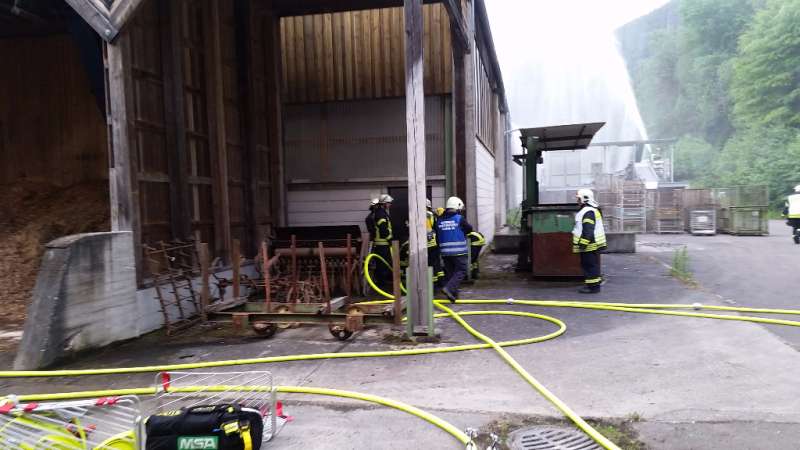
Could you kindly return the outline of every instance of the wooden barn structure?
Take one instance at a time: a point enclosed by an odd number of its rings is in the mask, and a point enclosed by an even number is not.
[[[0,184],[35,178],[64,186],[87,180],[108,180],[112,231],[133,231],[135,248],[164,240],[192,238],[209,243],[214,255],[229,259],[232,242],[239,241],[243,255],[254,256],[261,239],[277,226],[362,224],[369,199],[386,192],[403,199],[408,196],[407,140],[406,75],[406,34],[402,0],[0,0],[0,56],[6,63],[0,75]],[[468,218],[490,238],[504,222],[507,205],[505,176],[510,156],[505,135],[510,123],[500,70],[492,41],[484,0],[425,0],[419,33],[424,47],[425,187],[438,207],[448,195],[462,196],[468,207]]]

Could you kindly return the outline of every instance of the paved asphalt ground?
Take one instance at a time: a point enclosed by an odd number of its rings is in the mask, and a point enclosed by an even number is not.
[[[559,308],[525,308],[557,317],[567,323],[567,332],[555,340],[509,349],[510,354],[543,384],[584,417],[617,420],[642,419],[631,425],[648,449],[797,449],[800,445],[800,361],[797,351],[800,340],[797,330],[739,322]],[[787,229],[777,222],[770,237],[640,235],[638,254],[604,256],[604,269],[609,281],[595,301],[726,304],[767,307],[800,308],[794,268],[800,260],[800,247],[791,243]],[[244,367],[274,371],[278,384],[337,388],[384,396],[403,401],[443,417],[460,428],[485,427],[492,423],[558,419],[561,415],[490,350],[437,355],[300,362]],[[283,396],[289,413],[296,417],[269,448],[296,449],[453,449],[464,448],[440,430],[416,418],[390,409],[348,400],[307,396]],[[282,331],[272,340],[229,337],[218,330],[169,339],[154,335],[87,355],[65,367],[110,367],[219,360],[272,355],[404,348],[390,339],[390,329],[366,329],[344,344],[333,339],[324,329],[307,327]],[[537,283],[508,270],[513,258],[491,255],[484,262],[485,278],[464,291],[464,297],[488,299],[580,299],[574,283]],[[0,380],[0,393],[58,392],[101,388],[151,385],[152,374],[61,380]],[[475,328],[499,341],[546,334],[555,328],[549,323],[518,317],[468,317]],[[690,287],[667,275],[674,249],[687,245],[690,265],[699,286]],[[462,328],[446,319],[438,320],[444,346],[476,342]],[[523,308],[505,305],[492,308],[459,305],[460,310]],[[0,355],[0,367],[10,367],[11,354]]]

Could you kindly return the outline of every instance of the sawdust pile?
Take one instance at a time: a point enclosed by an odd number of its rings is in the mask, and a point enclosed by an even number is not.
[[[26,311],[36,279],[41,257],[45,244],[58,237],[79,233],[109,230],[109,211],[108,186],[105,181],[80,184],[65,188],[52,186],[44,183],[24,182],[0,186],[0,293],[0,330],[19,329],[24,322]]]

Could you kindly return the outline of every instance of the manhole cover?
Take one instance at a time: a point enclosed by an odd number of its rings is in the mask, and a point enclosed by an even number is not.
[[[601,447],[593,440],[582,432],[574,429],[549,426],[537,426],[515,431],[509,437],[512,450],[601,450]]]

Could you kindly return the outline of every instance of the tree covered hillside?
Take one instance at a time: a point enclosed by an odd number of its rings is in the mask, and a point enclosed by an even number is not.
[[[627,62],[642,115],[652,138],[680,138],[676,151],[676,176],[697,186],[725,186],[747,184],[768,184],[775,205],[782,203],[781,198],[796,184],[800,184],[800,0],[674,0],[662,8],[623,27],[618,34],[623,53]]]

